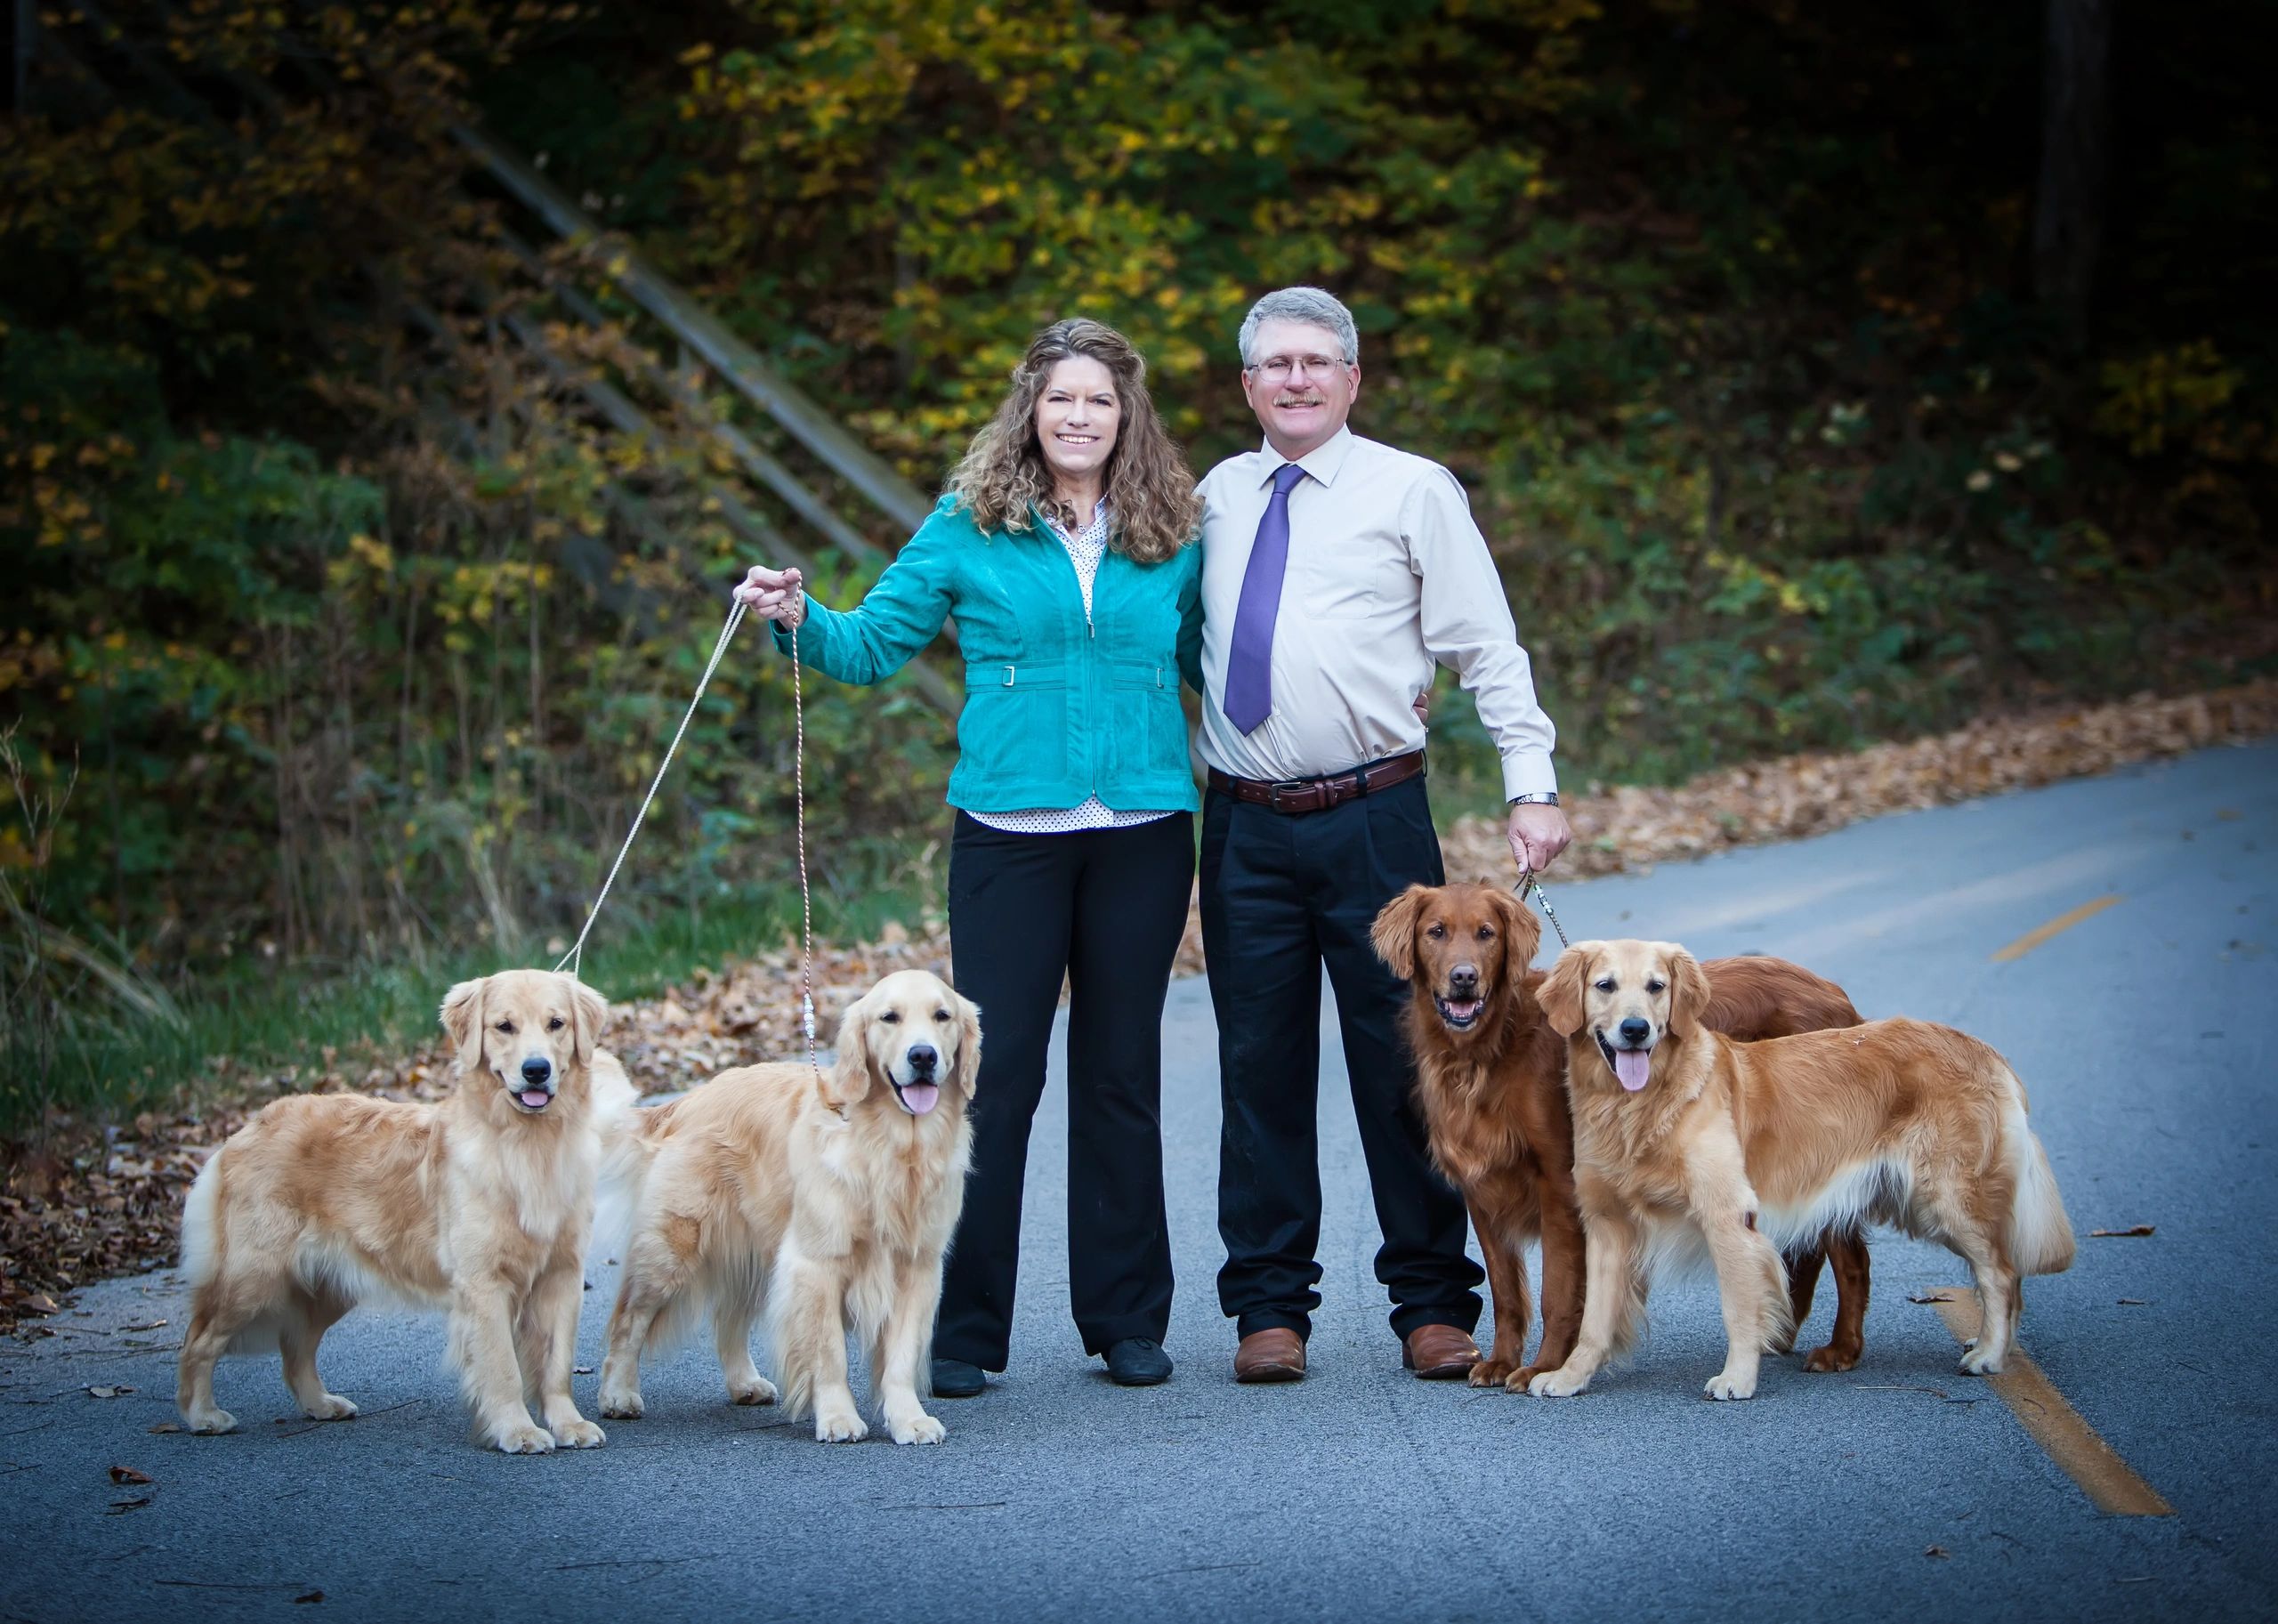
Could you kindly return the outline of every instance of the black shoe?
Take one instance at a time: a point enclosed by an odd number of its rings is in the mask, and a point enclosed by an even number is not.
[[[931,1383],[933,1395],[949,1399],[968,1398],[981,1394],[985,1389],[985,1375],[981,1367],[966,1361],[936,1355],[931,1361]]]
[[[1158,1385],[1167,1380],[1173,1372],[1173,1362],[1156,1342],[1136,1337],[1118,1341],[1104,1351],[1110,1378],[1119,1386],[1138,1386]]]

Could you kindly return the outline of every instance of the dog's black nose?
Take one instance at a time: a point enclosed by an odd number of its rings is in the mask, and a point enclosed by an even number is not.
[[[1479,982],[1479,973],[1475,966],[1462,964],[1452,967],[1448,974],[1450,991],[1460,997],[1466,997],[1476,990]]]
[[[524,1060],[521,1071],[525,1081],[533,1086],[543,1086],[549,1079],[553,1069],[550,1062],[545,1058],[533,1057]]]
[[[932,1045],[917,1044],[910,1046],[907,1052],[907,1058],[913,1070],[921,1073],[930,1072],[935,1069],[939,1058],[937,1050]]]
[[[1650,1035],[1651,1029],[1649,1022],[1641,1017],[1632,1016],[1624,1019],[1620,1025],[1620,1032],[1625,1042],[1632,1046],[1642,1046]]]

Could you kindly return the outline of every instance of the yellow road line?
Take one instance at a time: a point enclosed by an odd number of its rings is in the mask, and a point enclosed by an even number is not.
[[[2029,1433],[2102,1511],[2114,1515],[2172,1516],[2175,1509],[2132,1470],[2069,1403],[2030,1358],[2013,1347],[2002,1373],[1983,1378]],[[1974,1289],[1946,1286],[1935,1307],[1958,1341],[1966,1342],[1976,1334],[1980,1314]]]
[[[2057,935],[2122,901],[2119,894],[2108,894],[2085,903],[2021,936],[1991,956],[1992,962],[2008,962],[2018,958]]]

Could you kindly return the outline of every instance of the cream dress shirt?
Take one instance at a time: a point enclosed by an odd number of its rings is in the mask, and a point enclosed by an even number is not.
[[[1268,780],[1322,776],[1423,747],[1426,731],[1411,707],[1442,664],[1458,671],[1499,753],[1507,796],[1555,789],[1554,725],[1539,706],[1498,574],[1455,476],[1434,462],[1353,434],[1348,427],[1298,461],[1306,475],[1289,494],[1290,542],[1271,658],[1272,714],[1246,736],[1223,712],[1225,673],[1244,574],[1276,471],[1288,461],[1269,445],[1221,462],[1202,481],[1203,753],[1207,763],[1235,777]]]

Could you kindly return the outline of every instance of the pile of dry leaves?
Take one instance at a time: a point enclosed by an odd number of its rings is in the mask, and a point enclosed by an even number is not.
[[[1943,737],[1872,747],[1851,755],[1802,755],[1705,776],[1674,790],[1621,788],[1579,798],[1571,810],[1578,840],[1559,868],[1574,876],[1608,873],[1741,845],[1822,833],[1862,818],[2104,772],[2128,763],[2278,733],[2278,683],[2266,682],[2179,699],[2145,699],[2032,718],[1983,721]],[[440,1035],[424,1053],[400,1057],[323,1055],[321,1064],[256,1074],[217,1056],[209,1079],[175,1116],[142,1115],[118,1127],[61,1120],[36,1150],[0,1146],[0,1329],[20,1326],[30,1336],[69,1291],[101,1277],[172,1262],[182,1194],[206,1155],[265,1100],[283,1093],[352,1090],[405,1099],[438,1097],[450,1084],[451,1060]],[[680,1089],[730,1065],[796,1054],[800,1047],[798,957],[781,949],[715,972],[702,969],[660,997],[618,1006],[606,1038],[644,1092]],[[914,966],[949,974],[949,938],[939,929],[917,937],[892,924],[875,944],[819,949],[815,970],[820,1035],[828,1043],[838,1012],[885,973]],[[1465,819],[1444,841],[1450,877],[1506,881],[1512,869],[1499,824]],[[1201,968],[1199,931],[1192,917],[1178,962],[1183,974]]]

